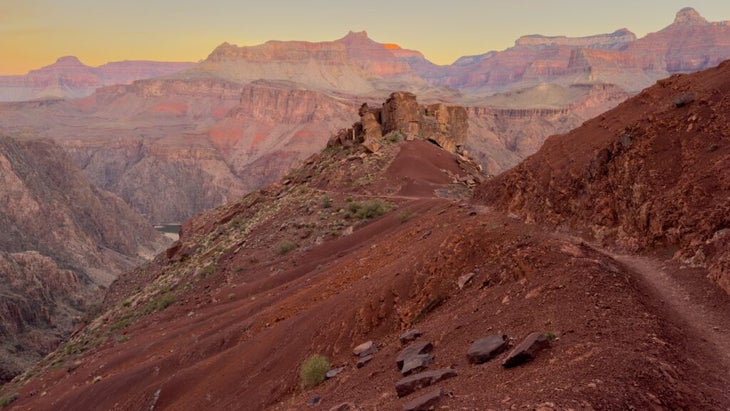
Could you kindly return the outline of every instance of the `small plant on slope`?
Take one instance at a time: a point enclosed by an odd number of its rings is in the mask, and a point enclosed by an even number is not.
[[[322,383],[325,379],[326,373],[330,370],[331,366],[327,357],[318,354],[309,356],[301,365],[299,373],[302,383],[305,388],[310,388]]]

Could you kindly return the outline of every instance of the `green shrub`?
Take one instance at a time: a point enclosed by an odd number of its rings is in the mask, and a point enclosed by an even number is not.
[[[398,131],[394,131],[385,136],[385,140],[391,143],[396,143],[402,140],[403,139],[403,135]]]
[[[277,249],[277,254],[282,256],[288,253],[296,248],[297,246],[295,243],[288,241],[285,242],[280,244]]]
[[[322,198],[321,203],[321,207],[325,209],[333,207],[332,206],[332,201],[330,197],[328,196],[326,196]]]
[[[301,364],[299,373],[302,383],[305,388],[313,387],[321,383],[325,380],[326,373],[330,370],[331,366],[327,357],[317,354],[309,357]]]
[[[0,399],[0,408],[4,408],[8,406],[16,400],[17,400],[19,396],[17,393],[13,393],[8,395],[1,398]]]
[[[375,218],[387,213],[393,208],[391,205],[379,200],[370,200],[362,203],[356,202],[350,203],[348,207],[349,216],[358,219],[363,220]]]
[[[406,210],[402,212],[401,212],[398,217],[400,222],[403,223],[407,222],[412,217],[412,213],[410,211]]]

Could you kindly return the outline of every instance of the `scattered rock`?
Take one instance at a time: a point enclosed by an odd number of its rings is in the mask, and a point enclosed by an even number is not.
[[[400,335],[400,342],[404,345],[415,340],[422,335],[421,331],[417,329],[412,329],[407,331]]]
[[[509,368],[517,366],[533,360],[538,352],[550,346],[548,337],[544,334],[535,332],[530,334],[519,344],[518,344],[503,363],[503,367]]]
[[[473,342],[467,353],[467,357],[470,363],[475,364],[480,364],[488,361],[504,351],[508,348],[507,335],[491,335],[484,338],[481,338]]]
[[[459,289],[463,289],[474,277],[476,273],[470,272],[459,277],[458,280],[458,285]]]
[[[415,399],[405,404],[403,408],[404,411],[421,411],[432,410],[435,406],[440,400],[443,395],[443,390],[439,388]]]
[[[345,367],[338,367],[340,368],[335,368],[330,370],[325,374],[325,378],[328,379],[329,379],[333,378],[339,374],[343,371],[344,371]]]
[[[416,342],[403,349],[398,355],[396,360],[398,369],[401,370],[403,367],[403,365],[406,360],[421,354],[425,354],[431,352],[433,348],[432,342],[423,341],[425,342]]]
[[[363,367],[375,357],[371,354],[372,355],[369,355],[362,357],[357,361],[356,366],[358,369]]]
[[[329,411],[356,411],[358,410],[357,406],[353,403],[349,402],[345,402],[340,404],[339,404],[329,409]]]
[[[457,376],[457,372],[452,369],[448,368],[446,369],[442,369],[423,372],[403,378],[396,383],[396,391],[399,397],[402,397],[410,394],[420,389],[431,385],[446,379]]]
[[[376,347],[373,341],[368,341],[359,345],[353,349],[353,354],[361,358],[372,354],[376,352]]]
[[[307,401],[307,405],[312,406],[314,406],[320,403],[321,401],[321,397],[317,396],[313,397]]]
[[[414,372],[419,371],[425,368],[433,361],[434,357],[432,354],[420,354],[409,358],[405,360],[403,365],[401,369],[401,373],[405,376],[409,375]]]

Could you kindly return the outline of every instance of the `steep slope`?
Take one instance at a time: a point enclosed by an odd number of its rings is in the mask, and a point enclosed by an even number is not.
[[[730,105],[726,97],[730,89],[730,63],[726,62],[716,68],[689,75],[676,75],[660,82],[624,103],[567,134],[549,138],[540,151],[512,170],[499,176],[480,190],[480,198],[534,221],[586,230],[599,241],[618,244],[630,250],[658,250],[670,253],[685,264],[708,268],[710,277],[730,293],[730,249],[728,239],[730,180],[727,171],[730,164],[730,120],[727,116]]]
[[[113,62],[97,67],[87,66],[73,56],[66,56],[58,59],[55,63],[30,72],[26,75],[8,76],[0,76],[0,101],[23,101],[39,99],[68,98],[78,98],[90,95],[99,87],[115,84],[127,84],[136,80],[168,75],[190,67],[195,63],[177,62],[131,61]]]
[[[400,409],[430,388],[399,396],[395,387],[404,376],[397,370],[396,359],[403,348],[398,336],[416,325],[423,334],[417,342],[431,342],[433,356],[426,370],[449,369],[457,376],[434,384],[441,391],[438,406],[460,409],[489,408],[572,409],[728,408],[727,356],[712,357],[713,352],[689,337],[684,323],[666,312],[666,308],[638,282],[633,261],[625,264],[586,243],[464,201],[474,184],[485,178],[472,162],[419,138],[403,141],[410,129],[398,129],[375,140],[381,145],[373,154],[370,131],[378,109],[362,108],[352,141],[339,134],[326,149],[289,173],[284,180],[218,209],[203,213],[185,223],[179,241],[149,265],[124,275],[113,284],[105,301],[109,309],[41,364],[2,390],[17,410],[64,410],[83,408],[154,409]],[[551,342],[528,364],[506,370],[501,364],[507,353],[481,365],[469,363],[466,353],[473,341],[491,334],[504,335],[512,347],[532,331],[547,333]],[[341,373],[313,388],[303,388],[297,375],[299,365],[311,354],[326,354]],[[371,339],[377,348],[368,363],[353,356],[353,348]]]
[[[1,376],[5,379],[19,372],[26,366],[49,352],[79,324],[83,315],[101,296],[100,290],[105,289],[119,273],[154,255],[165,243],[152,227],[115,195],[97,189],[90,185],[81,172],[59,146],[47,141],[20,141],[6,137],[0,137],[0,222],[3,228],[0,234],[0,263],[3,275],[0,281],[0,292],[3,296],[0,311],[0,333],[4,341],[0,352]]]

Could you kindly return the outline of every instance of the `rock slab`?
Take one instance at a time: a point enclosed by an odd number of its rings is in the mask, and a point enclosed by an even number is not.
[[[411,342],[416,340],[416,339],[422,335],[421,331],[417,329],[411,329],[401,334],[399,338],[402,345],[404,345]]]
[[[443,390],[440,388],[419,397],[405,404],[402,411],[420,411],[433,410],[435,406],[440,400],[443,395]]]
[[[434,384],[441,381],[457,376],[457,372],[452,369],[448,368],[446,369],[442,369],[423,372],[403,378],[396,383],[396,391],[398,396],[401,397],[408,395],[420,389]]]
[[[421,354],[426,354],[432,351],[434,345],[430,342],[425,341],[414,343],[403,349],[399,354],[396,359],[398,369],[401,370],[406,360]]]
[[[530,334],[519,344],[518,344],[503,363],[503,368],[510,368],[521,365],[525,363],[533,360],[538,352],[550,346],[549,338],[544,334],[535,332]]]
[[[413,357],[406,359],[401,369],[401,373],[405,376],[412,374],[414,372],[419,371],[425,368],[430,365],[434,358],[433,354],[420,354]]]
[[[503,352],[508,348],[507,335],[491,335],[484,338],[481,338],[473,342],[467,353],[467,357],[470,363],[475,364],[480,364],[488,361]]]

